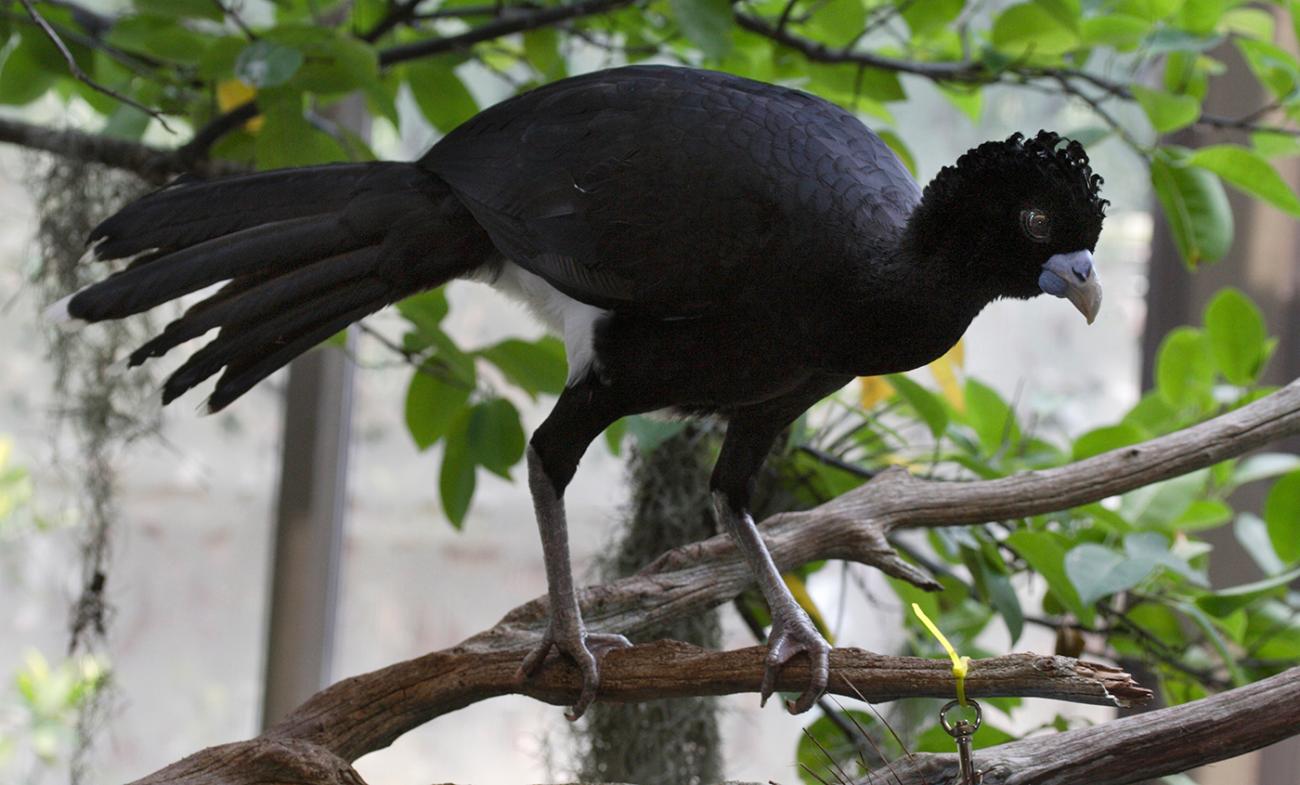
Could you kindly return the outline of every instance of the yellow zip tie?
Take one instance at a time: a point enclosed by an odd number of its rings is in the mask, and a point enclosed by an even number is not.
[[[952,672],[956,680],[956,691],[958,703],[963,707],[967,705],[964,688],[964,680],[967,675],[971,659],[965,656],[960,656],[945,636],[925,613],[918,604],[914,602],[912,608],[915,614],[946,651],[953,663]]]

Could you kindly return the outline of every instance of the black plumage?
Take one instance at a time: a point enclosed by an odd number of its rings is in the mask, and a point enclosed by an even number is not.
[[[813,681],[796,708],[807,708],[826,685],[828,648],[781,583],[747,510],[754,477],[778,433],[809,406],[858,375],[898,372],[920,366],[950,349],[979,311],[993,299],[1049,293],[1068,298],[1092,321],[1101,298],[1090,258],[1106,206],[1081,146],[1047,133],[982,144],[939,173],[923,194],[888,146],[845,110],[804,93],[719,73],[640,65],[567,79],[492,106],[449,134],[417,162],[353,164],[278,171],[221,180],[178,182],[138,201],[96,228],[90,239],[99,258],[138,257],[130,267],[68,299],[68,315],[90,321],[124,317],[221,281],[228,282],[131,356],[134,364],[216,329],[219,333],[171,376],[163,392],[167,401],[221,371],[209,405],[219,410],[296,355],[350,323],[398,299],[461,276],[485,280],[521,296],[564,334],[571,364],[569,384],[530,442],[528,463],[550,583],[551,625],[522,668],[533,671],[553,644],[580,663],[587,687],[574,712],[579,715],[596,693],[598,652],[627,643],[619,636],[586,634],[573,594],[562,495],[590,441],[621,415],[665,409],[724,417],[729,427],[712,480],[719,519],[734,536],[774,612],[765,698],[780,665],[800,651],[813,658]]]

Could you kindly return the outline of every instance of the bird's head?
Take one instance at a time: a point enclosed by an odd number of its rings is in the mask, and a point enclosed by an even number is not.
[[[1103,178],[1093,173],[1083,146],[1045,130],[1030,139],[1018,133],[1003,141],[986,142],[962,155],[954,166],[944,168],[926,188],[922,202],[908,228],[915,248],[946,265],[954,274],[961,269],[964,281],[975,281],[980,295],[992,299],[1007,297],[1024,299],[1045,293],[1069,299],[1091,324],[1101,304],[1101,290],[1092,260],[1107,202],[1098,195]]]

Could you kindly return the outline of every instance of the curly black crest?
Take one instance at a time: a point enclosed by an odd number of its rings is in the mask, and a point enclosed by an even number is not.
[[[1098,217],[1103,217],[1109,202],[1099,196],[1104,179],[1092,171],[1087,153],[1078,141],[1065,139],[1053,131],[1042,130],[1032,139],[1027,139],[1017,131],[1003,143],[1010,148],[1019,149],[1057,167],[1059,171],[1066,173],[1094,205]],[[1066,143],[1063,147],[1059,146],[1062,141]]]
[[[967,151],[952,166],[944,167],[924,190],[927,200],[939,202],[959,191],[961,182],[979,184],[982,188],[993,182],[1007,178],[1017,171],[1023,172],[1027,163],[1034,170],[1059,183],[1075,195],[1079,204],[1089,206],[1098,220],[1104,218],[1108,201],[1099,197],[1103,178],[1092,171],[1087,154],[1080,142],[1065,139],[1054,132],[1041,130],[1031,139],[1018,132],[1003,141],[987,141]]]

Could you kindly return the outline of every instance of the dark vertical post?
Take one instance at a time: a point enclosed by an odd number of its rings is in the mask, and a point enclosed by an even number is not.
[[[347,353],[328,348],[309,352],[291,363],[285,401],[282,458],[272,562],[262,720],[265,729],[329,683],[339,578],[339,564],[345,512],[353,391],[353,365]],[[364,136],[370,119],[363,100],[347,100],[328,109],[325,117]]]
[[[353,374],[351,360],[341,351],[318,349],[298,359],[291,365],[285,402],[284,437],[271,585],[262,727],[272,725],[329,681],[346,492],[348,446],[350,433]]]

